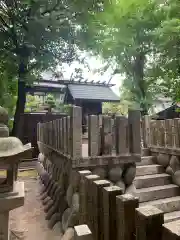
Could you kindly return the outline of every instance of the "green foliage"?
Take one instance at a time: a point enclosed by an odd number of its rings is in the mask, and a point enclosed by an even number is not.
[[[119,66],[119,72],[125,75],[124,87],[130,92],[134,102],[145,112],[147,112],[151,104],[151,96],[153,94],[146,91],[152,83],[152,79],[148,78],[145,69],[148,63],[148,58],[154,51],[155,46],[154,37],[154,31],[159,25],[163,17],[163,15],[159,1],[133,0],[126,1],[124,0],[112,1],[108,4],[104,5],[104,11],[92,16],[89,25],[85,30],[82,38],[85,46],[97,53],[108,59],[111,58],[115,58]]]
[[[158,79],[160,88],[165,95],[172,98],[172,100],[176,102],[180,101],[180,1],[176,0],[169,0],[167,4],[163,6],[163,11],[166,16],[160,25],[155,32],[157,47],[158,45],[157,52],[156,61],[153,62],[152,67],[152,71],[154,76]]]
[[[140,107],[143,114],[147,113],[156,98],[161,93],[171,97],[175,100],[180,99],[179,91],[180,69],[180,4],[179,0],[158,1],[152,0],[148,1],[144,0],[120,0],[107,2],[103,6],[103,11],[91,15],[89,19],[89,23],[82,26],[83,34],[80,31],[80,36],[82,40],[82,47],[87,48],[97,54],[101,54],[105,58],[115,60],[119,66],[118,71],[125,76],[122,94],[122,99],[135,107]]]
[[[112,114],[121,115],[127,115],[128,111],[128,105],[126,105],[123,103],[104,103],[102,107],[103,114],[112,115]]]
[[[51,109],[55,108],[56,104],[56,102],[54,96],[50,94],[48,94],[46,98],[45,102],[49,107]]]
[[[26,103],[25,112],[36,112],[39,108],[40,104],[41,106],[41,101],[39,97],[37,96],[27,95],[26,98]]]
[[[56,108],[55,108],[58,112],[63,113],[67,113],[65,114],[70,115],[70,110],[72,106],[71,104],[62,104],[56,103]]]
[[[15,70],[12,77],[18,80],[17,102],[16,107],[13,134],[17,135],[20,127],[18,123],[20,119],[20,114],[24,112],[26,96],[25,89],[27,82],[32,82],[44,69],[53,68],[58,64],[65,62],[71,62],[76,56],[75,42],[76,44],[77,21],[84,21],[86,15],[90,12],[98,9],[99,0],[97,3],[92,3],[95,1],[83,1],[71,0],[64,1],[58,0],[16,0],[12,1],[2,0],[0,2],[0,57],[7,65],[5,63],[5,69],[8,73],[8,66],[11,65]]]

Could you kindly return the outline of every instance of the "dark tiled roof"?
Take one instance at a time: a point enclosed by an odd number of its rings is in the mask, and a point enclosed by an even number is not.
[[[68,87],[71,94],[74,99],[79,99],[94,100],[98,100],[103,102],[110,101],[119,101],[120,99],[109,87],[105,86],[90,85],[76,84],[69,84]]]

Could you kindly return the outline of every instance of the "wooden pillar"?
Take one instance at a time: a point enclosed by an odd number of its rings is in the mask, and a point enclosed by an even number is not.
[[[164,222],[164,216],[162,211],[152,206],[146,206],[144,207],[143,207],[136,209],[135,220],[136,218],[136,240],[161,240],[162,234],[162,225]]]
[[[117,240],[133,240],[135,235],[135,209],[138,208],[139,204],[139,202],[138,198],[133,196],[129,194],[123,194],[125,195],[118,196],[116,197],[117,219],[117,229],[118,233],[117,236]]]

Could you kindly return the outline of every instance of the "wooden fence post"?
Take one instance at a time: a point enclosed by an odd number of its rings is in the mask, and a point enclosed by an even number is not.
[[[164,216],[163,211],[160,210],[152,206],[147,206],[143,207],[136,209],[135,220],[136,218],[136,240],[161,240],[162,234],[162,225],[164,222]]]
[[[135,238],[135,209],[138,208],[139,204],[139,202],[138,198],[133,196],[129,194],[123,194],[125,195],[118,196],[116,197],[117,219],[117,229],[118,233],[117,236],[117,240],[131,240]]]

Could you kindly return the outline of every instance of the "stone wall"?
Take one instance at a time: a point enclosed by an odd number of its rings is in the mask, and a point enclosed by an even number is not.
[[[69,228],[71,228],[79,224],[79,197],[80,177],[77,170],[73,170],[68,162],[62,160],[58,155],[54,153],[46,156],[40,153],[39,157],[38,170],[41,180],[43,184],[43,188],[41,194],[41,199],[44,206],[44,210],[46,213],[46,218],[49,222],[48,224],[51,229],[57,224],[61,224],[63,233],[69,232]],[[135,187],[132,183],[135,177],[136,169],[135,163],[129,163],[112,167],[108,166],[104,167],[94,167],[89,169],[93,175],[97,175],[101,179],[108,180],[111,186],[117,186],[121,188],[123,194],[135,192]]]
[[[71,115],[62,119],[42,124],[38,124],[38,144],[40,152],[38,165],[37,167],[43,187],[41,193],[41,197],[49,227],[52,228],[56,225],[61,225],[63,233],[66,235],[74,232],[74,226],[78,225],[80,221],[81,196],[83,192],[81,190],[81,178],[78,172],[88,169],[93,176],[96,176],[104,181],[108,181],[111,187],[115,187],[121,189],[121,194],[135,192],[135,187],[132,183],[135,177],[136,171],[136,162],[141,161],[140,132],[140,113],[137,111],[131,111],[128,118],[122,117],[117,117],[113,123],[112,119],[108,116],[102,116],[101,119],[97,116],[89,116],[88,123],[88,138],[85,143],[82,137],[81,114],[81,108],[74,106],[71,110]],[[113,141],[113,131],[116,132]]]

